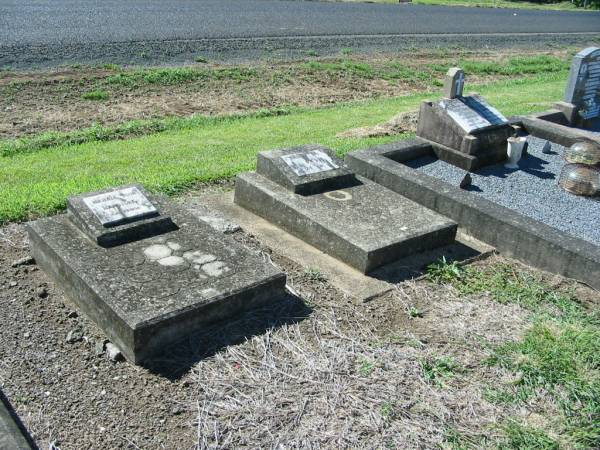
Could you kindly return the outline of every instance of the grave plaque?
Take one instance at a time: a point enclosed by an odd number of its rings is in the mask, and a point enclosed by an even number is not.
[[[366,179],[357,177],[332,151],[324,147],[306,146],[259,153],[256,173],[241,174],[236,180],[235,203],[270,221],[314,246],[365,273],[405,256],[452,243],[456,232],[456,226],[452,221],[429,210]],[[300,175],[288,165],[289,156],[294,162],[314,160],[316,152],[318,162],[315,166],[326,170],[316,173]],[[305,177],[309,178],[310,189],[303,190],[296,189]]]
[[[586,119],[591,119],[600,116],[600,48],[594,47],[590,47],[581,51],[575,56],[571,66],[565,97],[565,101],[574,105],[578,108],[578,112],[581,118]]]
[[[118,225],[127,222],[158,215],[158,211],[146,196],[135,186],[120,189],[83,198],[84,202],[90,209],[102,224],[103,226],[108,227]]]
[[[303,176],[331,170],[339,169],[340,166],[335,163],[331,157],[321,150],[313,150],[306,153],[295,153],[287,155],[283,155],[282,158],[293,171],[299,176]]]
[[[28,224],[31,252],[37,263],[63,290],[68,298],[99,325],[130,361],[140,364],[163,352],[171,345],[216,321],[227,319],[243,311],[270,303],[284,295],[285,275],[252,252],[166,199],[150,195],[140,186],[127,186],[69,198],[69,213],[39,220]],[[98,237],[113,232],[111,245],[107,246]]]
[[[491,124],[494,125],[500,125],[508,123],[508,121],[502,113],[492,106],[482,97],[478,95],[472,95],[465,97],[461,97],[460,100]]]
[[[493,124],[476,111],[467,106],[462,100],[458,98],[448,100],[445,99],[440,101],[440,105],[448,114],[465,132],[470,133],[476,130],[488,127]]]

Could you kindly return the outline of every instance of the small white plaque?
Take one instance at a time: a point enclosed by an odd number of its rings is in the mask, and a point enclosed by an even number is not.
[[[286,163],[298,176],[303,176],[328,171],[338,169],[339,167],[332,159],[331,157],[321,150],[313,150],[306,153],[300,153],[285,155],[281,157]]]
[[[104,226],[111,226],[126,221],[138,219],[157,214],[157,210],[148,198],[136,187],[131,187],[83,198],[84,203],[94,214]]]

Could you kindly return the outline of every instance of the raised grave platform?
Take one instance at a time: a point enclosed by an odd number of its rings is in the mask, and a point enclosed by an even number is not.
[[[593,241],[574,236],[543,221],[541,217],[533,218],[514,207],[503,206],[497,197],[501,194],[484,196],[476,189],[483,189],[486,183],[500,183],[502,180],[482,180],[483,177],[500,177],[508,183],[506,174],[494,175],[492,168],[482,169],[482,176],[473,173],[474,185],[467,189],[462,189],[458,186],[465,172],[458,173],[456,168],[443,167],[442,161],[437,161],[434,147],[427,141],[416,138],[349,153],[346,157],[346,164],[356,172],[454,220],[470,235],[493,246],[508,256],[514,257],[539,268],[584,281],[596,288],[600,288],[600,247]],[[528,208],[536,208],[536,204],[548,201],[545,195],[530,203]],[[424,168],[424,163],[429,164],[436,163],[435,176]],[[529,175],[544,176],[540,169]],[[556,183],[555,178],[538,181]],[[599,202],[585,198],[594,206]],[[444,176],[438,173],[441,169],[448,173]],[[556,205],[556,211],[560,211],[561,205]],[[534,153],[526,158],[536,158]],[[582,201],[574,197],[571,201]],[[514,186],[518,190],[523,186]],[[585,209],[580,212],[585,216]]]
[[[457,227],[454,222],[365,178],[355,176],[331,150],[315,145],[258,153],[257,172],[241,174],[236,180],[235,203],[266,219],[326,253],[365,273],[403,257],[452,243],[455,237]]]
[[[119,188],[69,198],[68,213],[32,222],[28,226],[32,254],[38,264],[90,318],[100,326],[129,360],[137,364],[161,353],[166,346],[200,329],[206,324],[225,319],[241,312],[275,300],[284,294],[286,276],[234,241],[165,199],[151,196],[138,185]]]

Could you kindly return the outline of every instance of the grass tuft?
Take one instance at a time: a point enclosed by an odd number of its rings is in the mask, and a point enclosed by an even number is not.
[[[104,101],[108,99],[110,94],[106,91],[102,90],[95,90],[93,91],[87,92],[82,95],[82,98],[86,100],[99,101]]]

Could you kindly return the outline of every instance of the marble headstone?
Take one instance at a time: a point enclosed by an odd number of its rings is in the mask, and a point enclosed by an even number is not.
[[[565,102],[575,105],[581,118],[586,120],[595,118],[600,116],[600,48],[594,47],[589,47],[578,53],[574,58],[571,66],[570,73],[565,94]]]

